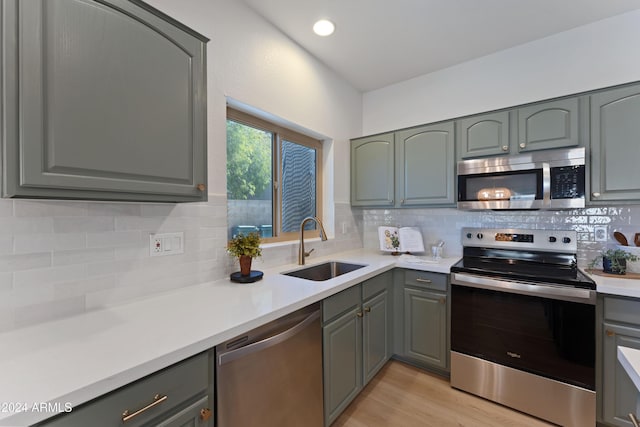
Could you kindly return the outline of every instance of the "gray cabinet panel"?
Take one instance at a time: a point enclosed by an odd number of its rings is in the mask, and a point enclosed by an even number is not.
[[[363,138],[351,141],[351,205],[356,206],[392,206],[394,202],[394,173],[394,137],[393,133]]]
[[[204,397],[190,405],[184,409],[172,415],[168,416],[162,421],[153,425],[156,427],[205,427],[213,424],[203,420],[201,413],[202,409],[208,407],[208,397]],[[213,420],[213,416],[209,419]]]
[[[346,313],[323,328],[324,401],[325,409],[325,425],[330,425],[357,395],[362,387],[362,332],[361,318],[357,315],[360,309],[359,307]]]
[[[506,154],[510,152],[509,133],[509,111],[492,113],[461,119],[459,122],[459,156],[464,159],[469,158],[494,155]]]
[[[603,373],[602,397],[603,401],[603,421],[616,426],[632,427],[632,423],[629,421],[628,414],[636,411],[636,400],[639,392],[617,359],[617,347],[622,346],[640,349],[640,327],[623,326],[605,322],[603,326],[604,333],[603,340],[603,362],[604,366]]]
[[[363,302],[363,357],[364,379],[363,386],[367,384],[384,365],[390,357],[389,351],[390,345],[390,305],[387,291],[386,290],[377,296]]]
[[[419,289],[405,288],[404,293],[404,356],[426,365],[442,369],[447,369],[447,354],[446,295]]]
[[[640,119],[640,85],[636,85],[597,93],[591,96],[591,202],[625,201],[640,200],[640,169],[638,165],[640,161]]]
[[[522,152],[546,149],[575,146],[579,145],[579,98],[569,98],[517,109],[519,134],[518,143],[518,151]]]
[[[3,196],[100,199],[179,201],[206,201],[206,126],[205,39],[196,37],[159,13],[125,0],[70,0],[22,1],[16,6],[14,0],[3,0],[12,16],[7,16],[5,32],[16,31],[20,50],[6,37],[3,45],[8,53],[8,65],[18,66],[18,75],[9,75],[11,89],[2,94],[5,108],[17,110],[8,124],[11,136],[2,142],[10,148],[3,180]]]
[[[193,406],[188,403],[195,401],[200,409],[213,409],[208,406],[210,401],[208,396],[209,388],[209,358],[207,353],[203,353],[117,390],[107,395],[75,408],[70,413],[61,415],[37,425],[41,427],[111,427],[123,425],[123,411],[127,410],[132,413],[154,402],[154,395],[167,396],[167,399],[127,421],[125,425],[134,427],[146,425],[157,425],[158,420],[173,420],[174,415],[183,412],[184,406]],[[199,426],[212,426],[212,420],[194,425]],[[177,417],[187,423],[187,418]],[[174,426],[181,425],[173,423],[168,425]]]
[[[400,206],[454,204],[455,200],[454,177],[455,152],[454,126],[453,122],[438,124],[405,130],[396,133],[396,167],[397,183],[396,196]]]

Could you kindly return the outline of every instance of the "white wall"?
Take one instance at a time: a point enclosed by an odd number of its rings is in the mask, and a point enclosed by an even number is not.
[[[637,53],[640,36],[640,11],[634,11],[535,41],[364,94],[363,101],[363,135],[367,135],[526,103],[623,83],[640,80],[640,57]]]
[[[209,187],[211,193],[226,194],[225,158],[226,154],[225,115],[225,96],[262,110],[333,140],[334,186],[327,189],[331,200],[346,203],[349,199],[348,186],[344,185],[348,180],[349,139],[359,134],[361,130],[362,99],[360,93],[239,1],[229,0],[148,0],[150,4],[211,39],[207,46],[208,63]]]

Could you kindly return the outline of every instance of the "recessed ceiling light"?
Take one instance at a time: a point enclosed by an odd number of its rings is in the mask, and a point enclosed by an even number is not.
[[[335,25],[330,21],[325,19],[321,19],[316,22],[313,27],[313,31],[320,36],[327,36],[333,33],[335,29]]]

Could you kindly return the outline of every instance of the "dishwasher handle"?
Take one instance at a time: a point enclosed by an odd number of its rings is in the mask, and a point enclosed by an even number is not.
[[[318,310],[312,313],[299,323],[288,329],[278,334],[248,345],[219,355],[218,358],[218,366],[220,366],[245,356],[273,346],[285,341],[299,333],[320,317],[320,311]]]

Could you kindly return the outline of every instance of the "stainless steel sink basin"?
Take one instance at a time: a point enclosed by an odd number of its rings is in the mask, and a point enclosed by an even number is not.
[[[339,262],[332,261],[285,273],[281,273],[285,275],[315,281],[325,281],[364,267],[366,266],[364,265]]]

